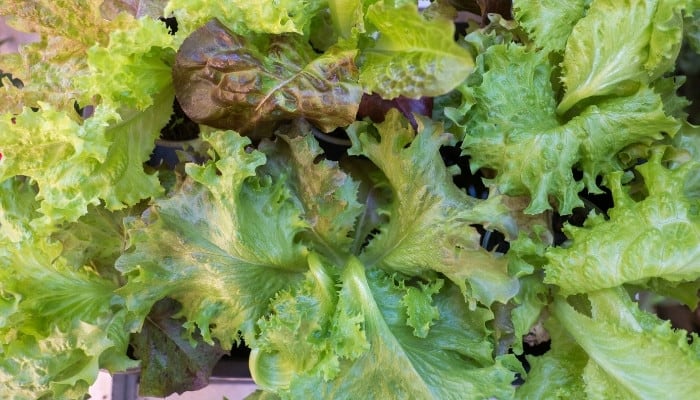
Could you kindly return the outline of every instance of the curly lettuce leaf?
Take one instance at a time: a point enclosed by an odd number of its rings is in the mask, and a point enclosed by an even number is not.
[[[93,45],[87,51],[87,62],[90,72],[75,82],[75,86],[81,90],[81,101],[86,104],[98,97],[104,105],[117,109],[126,107],[142,111],[153,105],[158,96],[172,91],[172,67],[174,63],[177,46],[173,37],[169,34],[165,24],[155,19],[141,18],[135,22],[111,31],[107,45]]]
[[[484,72],[479,86],[465,90],[473,99],[474,104],[468,112],[464,124],[465,135],[462,146],[472,158],[470,166],[473,171],[483,167],[494,168],[498,173],[492,184],[501,192],[510,195],[530,195],[531,201],[525,213],[536,214],[550,209],[549,196],[553,197],[562,213],[569,214],[574,207],[581,205],[578,195],[584,184],[574,181],[570,168],[576,163],[583,132],[560,125],[554,112],[556,105],[550,80],[551,68],[544,53],[528,51],[525,47],[514,45],[495,45],[488,48],[483,55]]]
[[[697,336],[693,334],[694,344],[688,344],[687,331],[672,329],[669,321],[662,321],[652,315],[639,310],[623,289],[609,289],[588,294],[592,314],[585,315],[570,305],[563,299],[556,300],[553,305],[553,315],[586,354],[588,361],[580,373],[586,385],[585,390],[588,398],[609,398],[613,397],[646,399],[665,398],[692,398],[700,388],[700,384],[694,378],[700,371],[700,353],[697,343]]]
[[[356,50],[335,48],[318,55],[304,38],[298,35],[274,35],[244,36],[233,33],[217,20],[213,20],[188,37],[178,51],[173,76],[177,98],[185,113],[196,122],[223,129],[234,129],[241,133],[261,137],[270,136],[277,122],[305,118],[327,133],[354,121],[363,92],[357,83],[357,69],[354,63]]]
[[[555,0],[515,0],[513,4],[513,13],[519,24],[527,31],[530,38],[534,41],[535,45],[547,53],[552,52],[563,52],[574,25],[585,15],[590,0],[578,0],[563,2]]]
[[[484,167],[494,169],[498,174],[488,184],[509,195],[528,195],[532,198],[525,213],[536,214],[552,208],[551,197],[560,213],[569,214],[573,208],[583,205],[578,195],[585,184],[590,192],[600,192],[595,180],[601,174],[622,169],[624,165],[617,154],[629,145],[637,143],[649,144],[662,137],[661,131],[673,135],[680,128],[676,120],[665,115],[661,97],[650,89],[643,88],[629,96],[609,99],[592,104],[568,122],[562,122],[556,117],[554,92],[550,81],[552,70],[545,53],[530,51],[526,47],[515,45],[493,45],[481,57],[484,66],[479,69],[482,78],[466,84],[461,90],[464,103],[459,109],[466,110],[464,115],[450,114],[465,132],[462,146],[471,159],[470,165],[473,171]],[[571,170],[579,166],[584,172],[583,182],[575,180]]]
[[[306,269],[305,248],[296,242],[295,236],[306,226],[301,217],[301,211],[291,200],[282,180],[273,181],[267,176],[256,176],[256,168],[265,163],[265,155],[256,151],[250,153],[245,150],[250,141],[229,131],[212,133],[205,138],[212,147],[210,155],[214,158],[202,166],[190,164],[186,167],[189,177],[166,199],[158,200],[142,219],[131,221],[128,230],[131,250],[118,259],[117,268],[128,277],[128,283],[118,290],[127,300],[127,306],[138,315],[146,314],[157,301],[169,297],[179,302],[183,307],[179,314],[187,320],[186,326],[190,335],[199,330],[204,341],[211,344],[217,340],[223,348],[229,348],[240,332],[245,336],[253,335],[255,322],[265,313],[270,299],[279,291],[302,279]]]
[[[349,357],[366,351],[367,343],[363,334],[358,330],[351,317],[341,321],[334,320],[334,311],[338,300],[336,282],[331,272],[333,270],[318,254],[311,252],[308,259],[309,269],[305,275],[305,280],[296,286],[278,293],[270,303],[271,312],[258,321],[259,335],[249,343],[252,349],[250,360],[250,370],[258,386],[276,392],[289,387],[291,381],[302,373],[322,376],[327,379],[334,377],[339,371],[341,357]]]
[[[291,371],[302,366],[291,362],[285,364],[267,363],[263,371],[253,363],[254,371],[269,373],[271,368],[284,369],[291,379],[280,386],[263,387],[277,392],[283,398],[298,398],[313,392],[316,397],[349,399],[362,398],[485,398],[490,397],[507,398],[512,395],[513,372],[505,367],[502,360],[494,361],[491,355],[492,346],[484,323],[494,315],[485,309],[468,310],[459,291],[453,284],[432,295],[432,303],[440,315],[429,328],[424,338],[415,335],[413,327],[406,324],[409,318],[404,300],[410,291],[407,282],[398,281],[379,269],[367,269],[356,259],[351,259],[340,277],[342,287],[337,295],[337,301],[329,334],[312,336],[315,343],[329,341],[340,352],[333,375],[327,377],[311,368],[297,372]],[[291,308],[274,318],[291,318],[295,309]],[[432,315],[435,310],[423,309]],[[358,385],[360,381],[373,384]],[[294,351],[293,347],[279,346]],[[297,302],[305,298],[299,296]]]
[[[474,68],[474,61],[471,54],[453,41],[454,25],[453,20],[438,18],[428,20],[420,14],[415,3],[402,4],[396,7],[388,1],[381,1],[368,7],[365,17],[366,24],[371,25],[367,32],[376,32],[376,39],[368,39],[369,43],[362,45],[362,50],[359,58],[360,72],[359,80],[365,91],[376,93],[388,100],[402,95],[411,98],[442,95],[450,91],[467,78]]]
[[[37,32],[45,36],[59,36],[69,38],[82,43],[86,46],[90,46],[96,41],[105,43],[109,32],[109,23],[102,18],[99,2],[88,0],[7,0],[0,7],[0,15],[9,16],[9,24],[20,31]]]
[[[687,5],[685,0],[628,0],[624,1],[604,0],[594,0],[585,16],[577,22],[566,45],[562,65],[564,72],[562,80],[567,89],[557,108],[557,113],[561,115],[586,98],[610,95],[627,95],[636,91],[640,86],[648,83],[671,69],[679,50],[683,35],[681,10]]]
[[[94,116],[78,123],[69,115],[43,103],[37,112],[27,109],[17,116],[6,114],[0,119],[0,127],[6,136],[0,148],[4,156],[0,162],[0,181],[16,176],[28,176],[36,182],[39,188],[40,212],[44,215],[34,223],[43,226],[57,225],[63,221],[73,222],[86,213],[88,205],[96,205],[103,201],[108,209],[114,210],[135,204],[143,199],[158,195],[162,190],[156,176],[147,174],[142,165],[148,159],[161,127],[168,121],[171,110],[173,95],[165,93],[150,107],[143,112],[120,115],[108,108],[97,106]]]
[[[488,305],[495,301],[506,302],[518,291],[517,281],[507,275],[505,261],[480,247],[480,236],[472,224],[494,224],[497,228],[508,219],[498,203],[492,201],[482,202],[469,196],[453,184],[451,175],[440,157],[439,147],[449,139],[449,134],[445,133],[440,125],[425,119],[419,119],[417,135],[398,110],[391,110],[382,124],[356,123],[350,127],[348,132],[353,143],[350,154],[367,156],[385,175],[394,195],[393,201],[384,210],[390,221],[379,228],[380,232],[372,239],[359,258],[366,264],[411,275],[427,276],[433,271],[441,272],[458,285],[470,302],[478,301]]]
[[[304,210],[303,217],[310,229],[307,239],[324,249],[326,254],[337,252],[345,253],[351,249],[354,237],[353,232],[359,217],[364,211],[364,207],[358,201],[359,183],[338,167],[338,162],[322,159],[323,152],[318,142],[311,133],[312,128],[302,122],[298,123],[277,137],[275,141],[263,141],[257,148],[267,156],[267,162],[263,169],[273,176],[288,176],[286,181],[295,197],[300,203],[300,208]]]
[[[2,91],[2,102],[3,112],[20,113],[23,107],[36,107],[41,102],[48,102],[58,109],[68,112],[72,111],[76,99],[88,106],[92,100],[83,93],[80,84],[90,77],[86,55],[89,48],[107,46],[110,41],[110,31],[133,28],[144,21],[137,21],[125,14],[111,20],[104,19],[101,14],[99,2],[83,0],[79,1],[59,1],[39,0],[23,1],[9,0],[0,5],[0,14],[9,17],[10,22],[17,30],[39,32],[43,38],[40,42],[28,45],[20,49],[20,54],[1,58],[0,69],[11,72],[24,83],[22,88],[16,88],[5,85]],[[140,42],[146,45],[151,37],[147,35],[139,37]],[[119,70],[119,63],[111,63],[109,69]],[[138,87],[141,83],[128,82],[131,87]]]
[[[178,21],[178,35],[183,38],[215,18],[232,31],[241,34],[245,34],[253,32],[278,34],[287,33],[306,34],[313,18],[326,4],[326,0],[284,0],[273,2],[236,0],[225,2],[214,0],[170,0],[165,9],[165,15],[174,15]]]
[[[698,173],[700,166],[694,162],[687,163],[672,171],[661,165],[662,151],[656,151],[648,162],[636,168],[644,180],[646,197],[638,201],[633,198],[629,188],[622,185],[623,174],[619,172],[608,175],[607,182],[613,193],[615,206],[608,211],[609,221],[600,215],[589,218],[585,226],[581,228],[566,226],[565,231],[571,240],[571,246],[551,248],[546,253],[549,262],[545,267],[546,274],[545,282],[556,285],[563,295],[590,292],[601,289],[614,287],[627,283],[643,283],[652,278],[661,278],[669,282],[695,281],[700,273],[700,218],[697,212],[700,203],[697,196],[687,197],[686,186]]]
[[[98,327],[79,322],[66,331],[57,329],[42,338],[31,335],[22,335],[3,345],[0,361],[0,397],[21,400],[30,400],[40,398],[67,400],[82,398],[88,391],[89,387],[95,380],[99,371],[99,358],[101,353],[112,346]]]
[[[39,396],[61,399],[72,399],[81,397],[96,378],[98,369],[105,368],[113,372],[133,367],[138,363],[126,356],[129,338],[123,301],[115,292],[118,282],[114,274],[102,273],[102,264],[113,264],[117,253],[122,249],[119,237],[102,241],[103,236],[82,232],[83,238],[76,240],[77,231],[94,222],[94,228],[113,232],[118,224],[116,215],[96,221],[83,221],[65,226],[65,231],[52,237],[31,227],[29,223],[37,205],[33,195],[34,187],[18,179],[12,179],[3,184],[7,189],[11,182],[15,193],[3,191],[0,195],[3,204],[19,195],[24,196],[25,214],[21,220],[5,219],[0,227],[0,352],[3,356],[0,362],[0,393],[5,398],[33,399]],[[21,241],[13,241],[13,233],[21,233]],[[95,251],[96,243],[101,246],[100,251]],[[12,217],[20,216],[13,212]]]

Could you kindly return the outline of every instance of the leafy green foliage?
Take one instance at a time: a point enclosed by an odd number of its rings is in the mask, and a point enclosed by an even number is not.
[[[621,185],[622,173],[609,174],[608,186],[612,189],[616,206],[608,211],[608,221],[599,215],[590,217],[584,228],[568,227],[566,231],[572,242],[567,248],[553,248],[547,252],[548,263],[545,282],[555,284],[560,290],[562,295],[591,292],[601,289],[617,287],[625,283],[643,283],[648,279],[654,277],[673,282],[697,280],[698,261],[700,218],[697,211],[700,206],[700,198],[686,196],[686,181],[697,174],[700,167],[697,163],[687,163],[675,170],[668,170],[659,164],[663,151],[656,151],[648,163],[636,167],[647,187],[645,198],[637,202],[631,197],[630,189]]]
[[[114,372],[140,366],[142,394],[163,396],[205,386],[218,359],[242,339],[251,348],[250,369],[260,389],[251,398],[512,399],[693,398],[700,367],[697,337],[658,319],[630,299],[640,289],[696,307],[699,283],[700,129],[687,121],[690,101],[676,95],[685,80],[674,70],[680,49],[698,50],[698,0],[649,0],[513,1],[513,20],[504,2],[436,2],[424,11],[408,0],[291,0],[260,2],[198,0],[8,1],[0,9],[13,26],[38,32],[41,40],[0,61],[0,398],[82,399],[101,368]],[[169,130],[186,125],[201,133],[166,163],[158,163],[165,144],[157,140],[166,123]],[[455,39],[455,6],[478,12],[478,21]],[[552,341],[545,355],[529,355],[528,341]],[[357,110],[362,103],[402,110]]]
[[[416,3],[396,8],[387,1],[375,3],[367,9],[366,20],[369,25],[368,31],[376,31],[379,38],[361,54],[361,63],[360,82],[366,91],[380,94],[383,98],[390,99],[403,95],[407,97],[416,98],[424,95],[435,96],[447,93],[468,76],[473,71],[473,59],[471,55],[452,40],[454,29],[452,21],[438,18],[427,20],[416,12]],[[420,31],[420,35],[411,34]]]

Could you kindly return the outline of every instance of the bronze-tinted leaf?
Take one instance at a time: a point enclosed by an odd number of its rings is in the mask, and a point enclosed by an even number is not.
[[[281,121],[305,118],[326,133],[338,127],[348,125],[354,121],[363,91],[357,83],[357,69],[354,63],[355,50],[331,49],[318,56],[301,35],[291,34],[255,36],[239,36],[230,31],[215,19],[186,38],[177,55],[173,75],[177,98],[186,114],[193,120],[199,123],[222,129],[233,129],[243,134],[256,137],[270,136],[275,125]]]
[[[133,337],[132,342],[136,356],[141,360],[141,383],[139,391],[141,395],[155,396],[167,396],[171,394],[201,389],[207,385],[214,366],[225,353],[221,347],[203,342],[199,336],[195,336],[196,344],[187,339],[183,324],[183,320],[173,319],[180,307],[174,300],[165,299],[155,304],[146,320],[140,333]]]

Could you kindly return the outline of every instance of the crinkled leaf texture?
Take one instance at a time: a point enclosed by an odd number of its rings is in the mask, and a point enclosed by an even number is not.
[[[322,0],[283,0],[274,2],[260,1],[233,0],[225,2],[217,0],[169,0],[165,10],[165,15],[174,15],[178,21],[178,30],[179,36],[187,36],[214,18],[218,18],[227,29],[240,34],[248,34],[252,32],[277,34],[288,33],[303,34],[307,32],[313,18],[327,3]]]
[[[686,0],[595,0],[591,5],[586,15],[577,22],[566,45],[562,65],[564,72],[562,80],[567,89],[556,111],[562,115],[582,100],[592,97],[611,95],[627,95],[635,92],[639,87],[655,79],[672,67],[679,50],[683,35],[682,22],[682,10],[688,5]]]
[[[2,205],[17,196],[24,199],[24,211],[8,209],[0,226],[0,355],[0,397],[17,399],[33,399],[41,397],[64,399],[80,398],[97,376],[99,368],[119,371],[138,365],[126,356],[129,337],[123,300],[114,292],[117,287],[113,274],[100,274],[105,264],[112,264],[122,245],[118,234],[103,242],[104,236],[91,234],[83,229],[86,222],[97,231],[118,232],[121,213],[66,225],[60,235],[51,238],[45,231],[37,231],[29,225],[35,206],[35,188],[19,178],[13,178],[3,183],[3,190],[0,194]],[[95,252],[95,244],[101,246],[101,252]]]
[[[674,134],[680,125],[672,118],[666,116],[660,96],[650,89],[643,88],[626,97],[611,98],[592,104],[568,122],[563,123],[556,117],[554,92],[550,81],[552,72],[546,53],[531,51],[521,45],[492,45],[482,55],[483,66],[478,70],[482,77],[475,83],[468,82],[461,89],[465,101],[472,105],[463,116],[451,116],[463,127],[465,134],[462,147],[471,158],[472,171],[484,167],[495,169],[498,175],[487,183],[496,187],[499,192],[511,195],[530,195],[531,201],[525,213],[537,214],[551,208],[550,196],[560,213],[569,214],[575,207],[583,205],[577,195],[585,184],[590,192],[601,192],[596,183],[596,177],[603,173],[622,169],[624,165],[617,156],[620,151],[634,143],[649,144],[662,137],[661,132]],[[573,179],[572,168],[580,166],[584,173],[583,183]]]
[[[398,110],[391,110],[382,124],[354,123],[348,131],[353,143],[350,154],[367,156],[385,175],[395,197],[384,211],[389,219],[360,256],[364,263],[409,275],[428,276],[436,271],[442,273],[460,287],[469,301],[490,305],[495,301],[506,302],[519,291],[517,281],[507,275],[504,260],[480,247],[480,236],[472,224],[481,224],[506,231],[510,219],[498,198],[482,201],[470,197],[453,184],[452,177],[439,155],[439,147],[449,139],[449,134],[443,131],[441,125],[426,119],[420,119],[417,134]]]
[[[26,26],[42,25],[42,32],[50,36],[26,49],[17,63],[17,74],[26,85],[20,90],[4,85],[3,115],[0,119],[2,133],[0,181],[20,174],[35,179],[39,187],[40,210],[43,215],[35,224],[46,226],[75,221],[87,212],[87,207],[103,202],[111,211],[133,205],[143,199],[159,195],[162,191],[157,177],[146,173],[142,165],[148,159],[160,130],[167,122],[172,112],[173,96],[170,67],[175,53],[172,40],[163,24],[148,18],[137,20],[124,13],[111,21],[101,18],[97,4],[33,1],[32,5],[10,2],[3,6],[2,12],[15,10]],[[77,105],[94,111],[76,113]]]
[[[644,180],[647,194],[641,201],[634,200],[629,188],[622,185],[621,180],[624,175],[620,172],[609,175],[607,181],[613,193],[615,206],[608,211],[609,221],[600,215],[589,218],[586,225],[581,228],[569,226],[565,230],[572,243],[567,247],[557,247],[549,249],[546,254],[549,261],[545,268],[546,273],[545,282],[557,285],[563,295],[590,292],[601,289],[614,287],[627,283],[644,283],[651,278],[661,278],[670,282],[695,281],[700,274],[700,198],[687,196],[686,186],[700,171],[698,163],[690,162],[672,170],[661,165],[662,151],[657,150],[648,162],[636,168]]]
[[[693,344],[688,344],[687,331],[672,329],[669,321],[662,321],[655,316],[642,311],[633,303],[624,289],[618,288],[598,291],[588,294],[591,308],[591,315],[584,314],[570,305],[562,297],[555,301],[552,308],[555,319],[575,341],[567,359],[573,361],[566,369],[580,368],[584,361],[586,366],[573,373],[582,377],[585,384],[586,397],[592,399],[615,398],[654,399],[663,398],[692,398],[700,389],[699,383],[695,378],[700,371],[700,354],[697,343],[697,336],[693,335]],[[566,355],[560,351],[558,355]]]
[[[417,3],[395,6],[388,1],[381,1],[368,7],[365,19],[372,27],[368,31],[377,33],[378,37],[363,48],[360,57],[360,81],[365,91],[377,93],[386,99],[392,99],[401,95],[412,98],[445,94],[456,87],[473,71],[474,63],[472,55],[453,41],[454,27],[453,21],[439,18],[427,20],[418,12]]]
[[[94,45],[86,53],[90,73],[76,81],[75,85],[82,90],[81,99],[86,104],[94,98],[100,98],[102,103],[116,109],[126,107],[143,111],[155,103],[158,96],[172,91],[172,67],[177,47],[173,36],[169,34],[166,26],[161,21],[149,18],[142,18],[126,27],[113,30],[109,36],[109,41],[106,46]]]
[[[122,12],[126,12],[137,18],[141,18],[145,16],[153,18],[158,18],[164,15],[164,10],[167,0],[104,0],[100,6],[100,9],[103,16],[112,19]]]
[[[276,392],[283,398],[301,398],[313,393],[314,397],[340,399],[375,398],[457,399],[510,398],[514,390],[511,384],[514,373],[506,367],[503,359],[493,360],[485,322],[494,316],[486,309],[469,310],[458,288],[451,284],[418,302],[429,301],[430,307],[419,307],[431,314],[440,314],[424,335],[416,335],[413,327],[407,325],[410,315],[405,300],[411,291],[406,282],[375,268],[368,268],[356,259],[350,259],[340,276],[341,290],[336,293],[324,285],[322,290],[310,282],[299,292],[276,299],[276,313],[262,325],[262,335],[274,334],[267,343],[268,347],[258,350],[252,359],[251,368],[256,380],[265,389]],[[332,318],[309,319],[328,306],[334,308]],[[295,348],[299,342],[303,348]]]
[[[20,48],[20,54],[3,55],[0,59],[0,70],[11,73],[23,83],[21,89],[5,84],[0,92],[0,112],[20,113],[24,107],[37,107],[39,102],[50,102],[54,107],[65,111],[72,110],[74,101],[80,94],[73,83],[85,77],[87,72],[85,53],[90,46],[107,44],[110,29],[123,23],[123,19],[111,23],[100,16],[99,2],[84,0],[75,1],[67,0],[5,0],[0,5],[0,15],[4,16],[12,26],[21,31],[34,32],[41,34],[41,41]]]
[[[347,173],[339,168],[338,162],[323,159],[323,151],[313,135],[311,127],[302,121],[298,121],[278,135],[275,141],[263,141],[257,148],[267,156],[267,162],[262,169],[272,176],[287,176],[285,181],[303,213],[303,217],[309,227],[306,240],[323,249],[328,255],[335,252],[346,253],[351,250],[354,241],[356,225],[360,216],[366,208],[358,202],[359,183]]]
[[[0,128],[3,132],[2,152],[4,157],[0,161],[0,181],[19,175],[33,178],[39,186],[39,210],[44,216],[36,221],[36,225],[47,226],[56,225],[64,221],[74,221],[86,213],[89,205],[97,205],[102,201],[108,208],[113,210],[136,204],[142,199],[158,195],[162,190],[156,176],[146,173],[142,164],[148,159],[160,129],[169,119],[173,95],[165,93],[158,98],[156,103],[141,113],[133,112],[121,116],[109,108],[98,106],[93,117],[77,122],[68,114],[55,109],[48,104],[41,103],[41,109],[35,112],[27,108],[17,116],[7,114],[0,117]]]
[[[514,16],[519,23],[527,32],[537,46],[545,52],[563,52],[569,37],[576,22],[584,16],[590,0],[576,0],[563,2],[556,0],[514,0],[513,5]]]
[[[281,35],[242,36],[232,32],[217,20],[212,20],[187,38],[178,51],[173,74],[177,98],[186,114],[196,122],[224,129],[234,129],[242,133],[249,133],[256,128],[259,136],[270,136],[276,122],[305,118],[326,132],[353,122],[361,99],[362,91],[357,83],[357,69],[354,63],[356,50],[332,49],[320,55],[316,54],[303,36],[291,34]]]
[[[132,221],[129,228],[131,250],[118,260],[117,268],[128,276],[128,283],[118,291],[127,299],[127,306],[139,315],[146,314],[157,301],[169,297],[183,305],[178,316],[186,317],[188,330],[192,335],[198,328],[204,341],[212,344],[216,339],[224,349],[239,337],[239,330],[244,336],[253,334],[255,321],[265,313],[270,299],[279,291],[302,279],[306,269],[305,248],[296,242],[295,236],[306,226],[301,218],[301,210],[290,199],[281,177],[273,182],[270,177],[256,175],[256,168],[265,163],[265,156],[258,152],[248,153],[245,148],[250,142],[232,131],[211,133],[206,139],[212,147],[210,155],[214,158],[202,166],[191,164],[186,167],[189,177],[168,198],[160,200],[138,220]]]

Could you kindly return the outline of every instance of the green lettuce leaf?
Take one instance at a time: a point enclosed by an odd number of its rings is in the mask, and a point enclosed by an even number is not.
[[[406,119],[396,110],[391,110],[383,123],[375,125],[363,122],[352,125],[348,132],[353,143],[350,154],[367,156],[384,173],[395,197],[385,211],[390,220],[370,242],[360,257],[365,264],[411,275],[428,276],[434,271],[443,273],[460,287],[470,302],[479,301],[488,305],[495,301],[506,302],[518,291],[518,282],[507,275],[505,261],[480,247],[480,237],[473,224],[493,225],[499,229],[508,219],[497,200],[484,202],[470,197],[453,184],[451,175],[440,157],[439,147],[449,139],[449,135],[443,131],[440,125],[424,119],[419,119],[418,134],[413,130]]]
[[[336,373],[329,378],[310,369],[304,374],[288,372],[291,379],[288,385],[276,388],[282,398],[296,398],[311,393],[323,398],[353,399],[358,398],[466,398],[471,399],[492,397],[511,398],[513,373],[504,366],[502,360],[494,361],[491,355],[492,348],[484,322],[494,316],[488,310],[480,308],[473,311],[468,310],[458,289],[453,284],[434,293],[432,302],[440,315],[430,327],[425,338],[414,335],[414,329],[406,324],[409,317],[403,300],[409,292],[406,281],[396,280],[379,269],[367,269],[356,259],[351,259],[341,275],[342,287],[339,293],[330,333],[316,336],[316,341],[330,341],[340,352]],[[293,368],[297,365],[268,363],[263,373],[269,373],[270,368]],[[278,318],[288,318],[294,315],[284,314]],[[358,386],[359,381],[372,383]],[[434,310],[426,310],[430,315],[434,314]],[[253,362],[254,371],[260,371]],[[467,347],[470,353],[463,353]]]
[[[556,105],[550,80],[551,70],[546,53],[527,51],[525,47],[514,45],[496,45],[488,48],[482,56],[484,65],[483,77],[477,87],[465,90],[475,103],[468,112],[464,124],[466,134],[462,145],[466,153],[472,156],[471,167],[473,171],[483,167],[494,168],[498,173],[493,183],[500,192],[510,195],[529,195],[532,199],[525,213],[536,214],[551,208],[548,196],[553,196],[562,213],[567,214],[581,203],[577,195],[584,185],[574,180],[571,169],[577,160],[579,143],[582,139],[583,132],[560,125],[554,113]]]
[[[165,9],[165,15],[174,15],[178,21],[178,36],[185,37],[211,20],[215,18],[232,31],[241,34],[246,34],[251,32],[276,34],[287,33],[305,34],[315,14],[327,4],[325,0],[284,0],[273,2],[243,1],[239,0],[224,2],[213,0],[170,0]]]
[[[43,216],[34,223],[43,226],[56,225],[63,221],[73,222],[86,213],[88,205],[96,205],[103,201],[110,210],[118,209],[135,204],[143,199],[158,195],[162,190],[156,176],[147,174],[142,165],[148,159],[160,129],[169,119],[173,95],[165,92],[155,104],[141,113],[126,114],[125,118],[110,109],[98,105],[94,116],[79,123],[66,113],[57,110],[48,104],[42,103],[38,112],[27,109],[17,116],[7,114],[0,118],[0,127],[7,136],[2,146],[3,158],[0,164],[0,181],[20,175],[32,178],[39,187],[38,197],[41,201],[39,209]]]
[[[263,169],[273,176],[287,176],[287,182],[293,195],[300,203],[299,207],[304,210],[303,217],[310,227],[307,239],[329,256],[336,252],[346,253],[350,250],[354,239],[353,231],[364,208],[358,201],[359,183],[341,169],[336,162],[320,158],[323,152],[319,144],[311,133],[313,128],[300,122],[279,136],[275,141],[263,141],[257,148],[266,155],[268,161]]]
[[[104,333],[98,327],[78,322],[68,330],[57,329],[43,337],[37,337],[30,335],[22,335],[2,345],[2,357],[0,357],[0,396],[20,400],[30,400],[40,398],[67,400],[82,398],[96,378],[99,371],[99,355],[113,344],[105,338]]]
[[[697,196],[689,197],[685,195],[687,182],[698,174],[698,163],[691,162],[671,171],[660,164],[664,152],[656,150],[647,164],[639,165],[637,169],[644,181],[646,196],[638,201],[633,198],[629,188],[622,186],[621,181],[624,175],[620,172],[608,175],[607,182],[613,193],[615,206],[608,211],[609,220],[605,220],[601,215],[590,217],[583,228],[568,226],[565,231],[571,239],[571,245],[565,248],[557,247],[549,249],[546,254],[549,261],[545,268],[546,273],[545,282],[557,285],[562,295],[589,292],[606,288],[611,288],[627,283],[642,283],[651,278],[661,278],[670,282],[695,281],[700,273],[700,241],[700,218],[696,212],[700,203]]]
[[[585,184],[590,192],[600,192],[595,179],[601,174],[621,169],[625,166],[617,156],[620,151],[635,143],[649,144],[662,138],[661,131],[673,135],[680,127],[675,120],[665,115],[660,96],[650,89],[643,88],[629,96],[603,100],[586,108],[578,115],[564,124],[556,117],[554,92],[550,81],[552,72],[546,53],[529,51],[525,47],[516,45],[494,45],[487,49],[483,56],[482,80],[467,83],[461,90],[464,104],[459,108],[466,111],[465,115],[450,114],[465,132],[462,146],[471,159],[470,167],[473,171],[484,167],[496,170],[497,174],[488,184],[509,195],[530,195],[531,201],[525,213],[536,214],[551,208],[549,197],[553,197],[557,209],[564,214],[570,214],[573,208],[583,205],[577,195]],[[578,166],[585,172],[583,182],[575,181],[571,169]]]
[[[338,374],[341,357],[355,357],[366,350],[367,343],[363,335],[358,331],[352,316],[346,316],[347,320],[337,321],[333,319],[338,295],[332,267],[317,254],[312,252],[308,257],[309,268],[304,281],[297,286],[277,293],[270,305],[270,313],[258,321],[259,334],[250,344],[252,351],[250,359],[250,370],[258,386],[274,392],[288,389],[291,381],[302,373],[322,376],[329,380]]]
[[[83,103],[87,104],[97,98],[101,99],[101,104],[105,104],[117,110],[126,107],[142,111],[155,103],[155,97],[172,91],[172,67],[175,58],[176,44],[173,36],[169,34],[166,25],[160,21],[149,18],[142,18],[124,27],[110,31],[108,45],[94,45],[87,50],[87,61],[90,73],[74,83],[81,91]]]
[[[105,42],[104,22],[98,21],[95,8],[87,4],[64,1],[54,2],[33,0],[29,2],[17,1],[7,1],[0,5],[0,15],[4,16],[12,26],[21,31],[34,31],[42,34],[39,42],[23,46],[18,54],[7,54],[0,58],[0,70],[11,73],[23,83],[19,88],[12,85],[4,85],[0,93],[0,107],[2,112],[20,113],[24,107],[36,107],[40,101],[48,101],[62,109],[72,109],[73,103],[79,94],[73,86],[73,81],[84,75],[87,67],[83,54],[90,45],[83,40],[88,38],[92,41]]]
[[[296,243],[295,237],[306,226],[301,217],[301,210],[291,201],[282,181],[273,181],[267,176],[256,176],[256,168],[265,163],[265,156],[258,152],[248,153],[245,148],[250,142],[231,131],[212,133],[204,139],[210,143],[212,160],[201,166],[190,164],[186,167],[189,177],[166,199],[158,200],[142,219],[131,221],[128,229],[131,250],[118,260],[117,268],[128,277],[128,283],[118,291],[127,299],[127,306],[138,315],[145,315],[158,300],[169,297],[179,302],[183,307],[179,314],[187,320],[186,326],[190,335],[199,330],[204,341],[211,344],[217,339],[222,348],[229,348],[241,331],[244,336],[253,335],[255,322],[264,314],[270,300],[279,291],[302,279],[306,269],[305,248]]]
[[[633,93],[642,85],[646,84],[671,68],[680,48],[680,43],[683,37],[681,10],[687,5],[684,0],[659,1],[655,0],[628,0],[623,2],[611,0],[594,0],[585,17],[579,20],[574,27],[570,38],[567,42],[562,65],[564,72],[562,80],[566,87],[566,93],[557,107],[557,114],[564,114],[580,101],[592,97],[611,95],[627,95]]]
[[[365,17],[366,23],[371,24],[372,28],[367,28],[368,32],[376,32],[378,37],[363,46],[359,60],[360,68],[360,82],[366,92],[376,93],[387,99],[392,99],[401,95],[413,98],[442,95],[453,89],[463,81],[474,70],[474,61],[471,54],[453,41],[454,27],[453,21],[439,18],[427,20],[419,13],[415,3],[395,6],[388,1],[381,1],[368,7]]]
[[[543,1],[531,0],[514,0],[513,5],[513,12],[516,19],[527,32],[537,46],[545,52],[562,52],[576,22],[584,16],[590,0],[578,0],[563,2],[552,0]]]
[[[582,373],[588,361],[586,353],[577,345],[575,341],[558,322],[550,317],[545,326],[551,338],[550,350],[542,356],[526,356],[527,361],[530,365],[524,384],[517,388],[515,398],[525,400],[587,400],[585,389],[586,383],[583,378]]]
[[[94,221],[94,230],[116,231],[120,220],[116,214],[99,220],[83,221],[65,226],[65,230],[54,237],[48,236],[47,232],[34,229],[29,223],[37,205],[33,196],[35,188],[20,179],[10,179],[2,185],[17,192],[1,192],[2,203],[16,196],[26,196],[24,216],[21,220],[6,217],[0,226],[0,355],[0,394],[9,398],[31,399],[44,396],[51,398],[68,399],[79,398],[96,379],[98,369],[105,368],[113,372],[133,367],[138,363],[126,356],[129,339],[124,302],[115,292],[118,282],[114,274],[102,274],[104,264],[112,264],[122,247],[118,236],[102,242],[103,236],[80,230]],[[19,210],[7,209],[13,217],[21,216]],[[97,242],[102,246],[98,252],[94,247]],[[14,241],[18,235],[21,241]]]
[[[700,389],[694,377],[700,370],[700,357],[695,334],[693,344],[688,343],[687,331],[671,329],[670,323],[638,309],[623,289],[609,289],[589,294],[591,316],[582,314],[561,298],[553,303],[553,314],[588,356],[588,361],[582,372],[588,398],[637,398],[644,399],[667,398],[690,398]]]
[[[213,20],[187,38],[179,49],[173,74],[177,98],[186,114],[196,122],[223,129],[234,129],[242,133],[260,137],[270,136],[277,122],[305,118],[324,131],[329,132],[340,126],[345,126],[354,121],[363,94],[357,83],[357,69],[354,63],[355,49],[333,48],[318,56],[304,37],[297,35],[276,35],[244,36],[233,33],[217,20]]]

